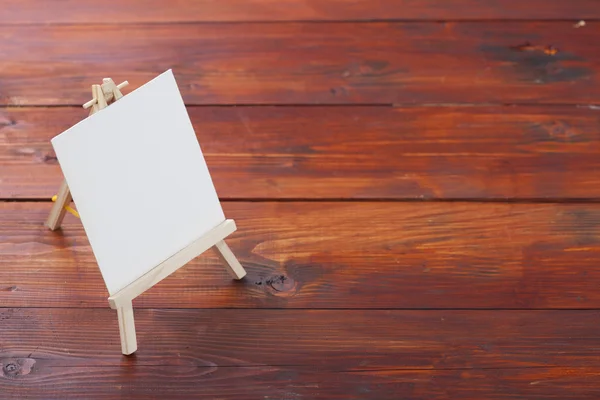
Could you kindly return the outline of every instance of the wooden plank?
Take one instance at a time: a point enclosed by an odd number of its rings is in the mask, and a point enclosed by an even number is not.
[[[407,199],[595,199],[600,198],[600,131],[600,111],[588,108],[531,106],[527,107],[333,107],[192,107],[188,109],[220,197],[224,199],[254,198]],[[0,197],[49,199],[59,187],[62,177],[49,139],[86,117],[85,111],[79,108],[25,108],[0,109],[0,161],[3,173],[0,182]]]
[[[600,393],[597,383],[600,375],[600,368],[522,368],[463,370],[392,370],[347,372],[315,370],[310,368],[288,367],[208,367],[172,366],[167,367],[139,365],[124,360],[120,363],[98,367],[79,367],[57,366],[51,361],[41,359],[33,365],[38,370],[13,379],[0,379],[0,390],[9,398],[60,400],[67,398],[102,399],[111,400],[116,398],[139,399],[158,398],[181,399],[200,398],[241,400],[270,399],[461,399],[469,400],[548,399],[590,400],[598,397]]]
[[[169,397],[191,398],[200,395],[216,398],[259,398],[265,396],[284,398],[388,398],[400,392],[415,398],[515,398],[526,395],[542,398],[569,393],[568,398],[584,398],[598,392],[596,383],[600,374],[597,321],[600,315],[599,311],[506,311],[248,310],[137,310],[140,347],[134,358],[120,357],[114,314],[105,309],[0,309],[2,339],[0,389],[5,393],[31,398],[59,398],[83,396],[84,389],[98,398],[110,398],[116,395],[139,398],[169,393]]]
[[[240,281],[233,281],[212,252],[196,259],[135,300],[134,307],[217,308],[478,308],[514,308],[518,309],[569,308],[591,309],[600,307],[600,271],[597,267],[600,256],[600,204],[543,204],[355,202],[236,202],[223,204],[226,217],[235,219],[238,229],[227,241],[249,275]],[[0,303],[5,307],[107,307],[108,294],[79,221],[68,213],[62,230],[53,233],[43,226],[50,203],[0,203]]]
[[[3,68],[0,72],[1,92],[0,105],[78,105],[89,101],[89,85],[109,75],[117,81],[127,79],[134,89],[168,68],[173,68],[187,104],[349,104],[364,103],[391,104],[450,103],[554,103],[587,104],[600,102],[600,86],[596,72],[600,66],[600,55],[595,45],[600,29],[600,23],[576,29],[571,21],[559,22],[445,23],[257,23],[114,25],[5,25],[0,27]]]
[[[74,23],[93,24],[98,22],[98,15],[102,15],[102,21],[108,23],[188,22],[265,21],[291,21],[388,20],[392,19],[413,20],[534,19],[600,19],[600,11],[595,0],[532,0],[525,2],[517,0],[380,0],[376,2],[365,0],[322,0],[318,1],[302,0],[180,0],[176,4],[153,0],[126,0],[106,6],[91,0],[63,0],[59,5],[37,0],[8,0],[0,17],[0,23],[6,24],[57,23]]]
[[[49,360],[54,367],[133,366],[173,366],[226,368],[240,366],[309,367],[319,370],[341,371],[395,369],[446,369],[567,367],[600,367],[600,333],[597,327],[600,311],[563,310],[559,311],[525,311],[389,310],[165,310],[154,309],[135,311],[139,348],[134,359],[124,359],[121,355],[116,313],[109,309],[26,309],[0,308],[2,343],[0,358],[28,358]]]

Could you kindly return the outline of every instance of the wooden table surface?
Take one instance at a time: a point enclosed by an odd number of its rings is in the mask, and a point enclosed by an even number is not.
[[[600,3],[596,0],[177,0],[124,0],[110,4],[89,0],[6,0],[0,18],[0,398],[55,399],[543,399],[600,399],[600,200]],[[49,139],[87,116],[81,105],[90,98],[90,85],[106,77],[131,82],[125,93],[173,67],[227,216],[236,220],[239,229],[228,242],[249,273],[242,282],[232,282],[213,254],[202,255],[135,301],[139,349],[134,357],[121,356],[116,313],[107,306],[108,295],[80,222],[69,214],[61,231],[49,232],[43,224],[62,176]]]

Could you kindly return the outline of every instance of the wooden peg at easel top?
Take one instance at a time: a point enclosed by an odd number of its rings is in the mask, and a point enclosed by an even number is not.
[[[93,99],[83,104],[83,108],[87,109],[94,106],[96,104],[100,105],[99,109],[104,108],[109,102],[115,101],[119,99],[123,96],[120,90],[129,85],[128,81],[124,81],[117,86],[111,78],[104,78],[102,85],[93,85],[92,87]],[[100,101],[99,97],[102,97],[105,104],[102,108]],[[100,88],[97,92],[95,86],[97,86]]]
[[[121,94],[120,89],[128,85],[127,81],[124,82],[117,86],[111,78],[103,78],[102,90],[108,103],[112,100],[116,101],[122,97],[123,97],[122,92]]]

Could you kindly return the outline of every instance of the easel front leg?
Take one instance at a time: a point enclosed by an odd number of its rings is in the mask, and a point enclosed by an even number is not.
[[[133,310],[132,302],[130,300],[120,304],[117,308],[118,320],[122,351],[123,355],[129,355],[133,353],[137,350],[137,343]]]
[[[57,194],[57,198],[53,205],[45,225],[50,229],[54,231],[60,227],[65,215],[66,211],[65,206],[69,205],[72,199],[69,188],[67,184],[66,180],[63,180]]]
[[[224,264],[228,271],[234,278],[238,280],[243,278],[246,274],[246,272],[233,253],[225,242],[226,241],[221,240],[213,246],[222,263]]]

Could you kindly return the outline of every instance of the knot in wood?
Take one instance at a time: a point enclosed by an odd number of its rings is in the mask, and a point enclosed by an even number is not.
[[[35,360],[30,358],[23,358],[21,359],[10,359],[0,360],[3,366],[0,375],[6,378],[15,378],[22,375],[26,375],[30,373],[35,363]]]
[[[10,374],[16,372],[19,368],[19,366],[17,364],[13,363],[9,363],[4,366],[4,372],[8,374]]]
[[[295,281],[291,278],[284,275],[277,275],[267,279],[266,283],[277,292],[286,292],[295,289]]]

